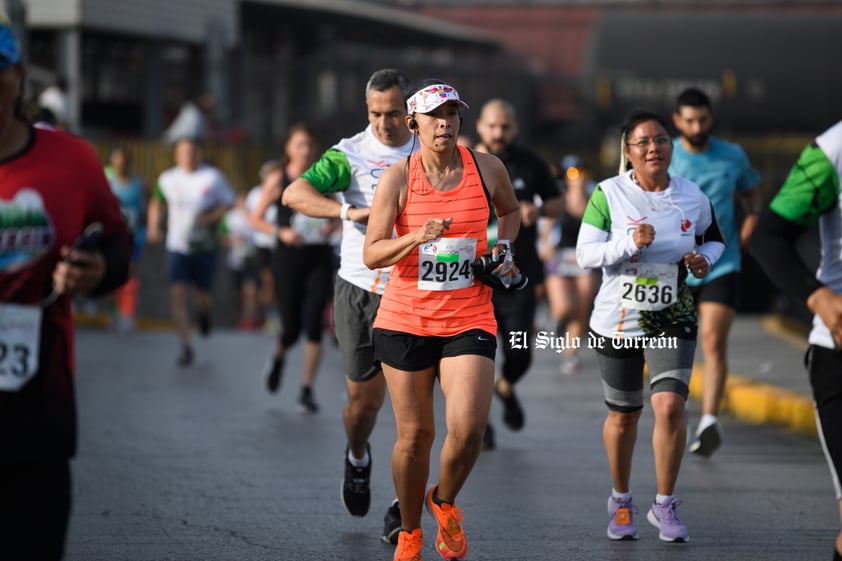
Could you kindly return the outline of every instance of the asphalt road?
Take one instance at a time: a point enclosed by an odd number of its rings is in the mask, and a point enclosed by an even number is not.
[[[299,414],[296,405],[300,374],[300,345],[289,356],[280,394],[267,394],[260,372],[273,341],[264,335],[218,332],[196,344],[197,363],[187,370],[175,367],[176,336],[165,332],[144,332],[123,336],[92,330],[77,331],[78,394],[81,433],[79,453],[73,463],[74,505],[66,558],[71,561],[260,560],[297,561],[391,561],[394,547],[380,543],[383,515],[393,496],[389,463],[394,427],[390,404],[385,404],[372,440],[374,463],[372,511],[364,518],[351,518],[338,501],[345,439],[341,421],[344,386],[339,353],[328,344],[315,392],[322,411],[311,416]],[[632,477],[640,541],[615,543],[606,538],[606,501],[612,487],[601,438],[605,407],[593,356],[586,352],[584,370],[575,377],[558,374],[556,353],[539,351],[530,373],[517,388],[527,411],[527,425],[521,433],[511,433],[502,425],[500,403],[493,403],[492,418],[497,434],[497,450],[483,452],[460,497],[471,560],[528,560],[717,561],[830,559],[839,517],[828,470],[816,440],[769,426],[750,425],[726,416],[724,447],[709,461],[686,455],[676,493],[685,501],[678,511],[690,530],[689,544],[664,544],[644,518],[655,491],[651,441],[652,419],[648,405],[642,418]],[[434,521],[424,514],[425,560],[440,559],[433,547]],[[440,422],[436,445],[440,444],[445,430]]]

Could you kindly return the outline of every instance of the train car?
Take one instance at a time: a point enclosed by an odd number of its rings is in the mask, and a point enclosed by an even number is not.
[[[842,11],[836,7],[811,11],[701,11],[660,9],[604,11],[595,23],[586,52],[583,76],[584,100],[599,124],[605,126],[619,123],[632,108],[644,107],[666,113],[671,112],[677,93],[691,85],[699,86],[709,94],[714,102],[719,130],[742,135],[765,134],[811,134],[822,130],[842,117],[842,50],[839,39],[842,34]]]

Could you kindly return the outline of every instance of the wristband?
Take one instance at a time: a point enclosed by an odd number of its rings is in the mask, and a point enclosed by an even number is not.
[[[341,205],[340,214],[339,212],[340,219],[344,220],[348,220],[348,212],[351,207],[352,209],[352,205],[348,203],[344,203]]]
[[[511,252],[511,244],[510,240],[504,239],[498,239],[495,244],[496,245],[502,245],[505,247],[507,252]]]

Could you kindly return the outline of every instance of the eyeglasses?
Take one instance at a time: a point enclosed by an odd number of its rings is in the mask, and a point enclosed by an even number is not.
[[[667,136],[658,136],[653,139],[645,138],[633,143],[627,143],[627,145],[632,147],[636,147],[642,150],[644,149],[648,149],[651,143],[654,142],[655,146],[659,148],[666,146],[667,144],[671,144],[671,139]]]

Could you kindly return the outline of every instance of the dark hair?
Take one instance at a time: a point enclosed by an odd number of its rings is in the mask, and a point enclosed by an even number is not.
[[[317,151],[320,144],[319,136],[313,127],[305,123],[294,123],[288,130],[283,142],[283,153],[280,161],[282,166],[285,167],[289,162],[289,158],[286,152],[286,147],[292,137],[298,132],[302,132],[309,136],[316,145]]]
[[[678,95],[676,102],[676,111],[677,111],[686,106],[697,108],[705,108],[712,109],[711,101],[707,94],[698,88],[692,87],[686,89]]]
[[[370,77],[366,85],[366,93],[371,90],[382,92],[392,87],[396,86],[400,88],[405,96],[409,88],[409,79],[400,70],[389,68],[375,71]]]
[[[51,109],[39,105],[34,113],[31,118],[32,122],[37,123],[44,123],[51,126],[55,126],[57,123],[57,119],[54,113]]]
[[[123,141],[117,140],[109,143],[107,152],[105,158],[105,165],[110,166],[112,157],[117,153],[122,153],[124,157],[124,162],[126,169],[130,171],[132,168],[132,154],[127,143]]]
[[[625,146],[627,142],[628,135],[641,123],[649,121],[655,121],[661,125],[666,131],[670,131],[668,121],[662,116],[656,113],[643,109],[638,109],[629,114],[621,127],[620,148],[620,168],[619,173],[621,174],[631,169],[631,164],[625,159]]]
[[[107,158],[110,163],[110,159],[115,153],[122,152],[125,157],[127,162],[131,162],[131,153],[126,143],[122,141],[117,141],[110,143],[107,153]]]
[[[646,110],[639,109],[634,111],[628,115],[625,121],[621,127],[621,136],[624,142],[631,131],[643,122],[655,120],[666,130],[669,130],[669,125],[666,119],[659,114]]]

